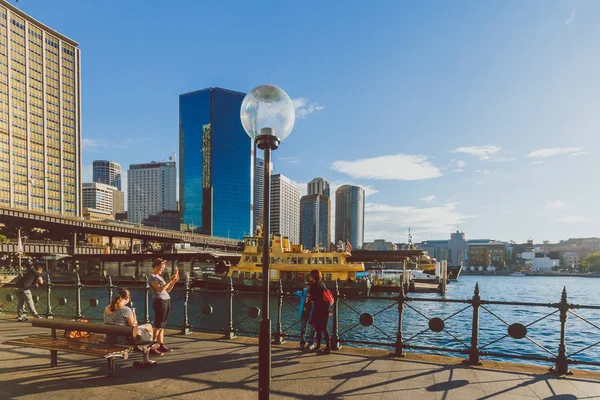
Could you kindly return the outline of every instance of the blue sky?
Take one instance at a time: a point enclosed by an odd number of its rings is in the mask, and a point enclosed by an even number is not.
[[[18,4],[24,11],[80,43],[82,51],[83,97],[84,179],[91,180],[91,164],[94,159],[110,159],[123,165],[165,159],[178,149],[178,94],[213,86],[245,92],[262,83],[276,84],[288,92],[299,108],[295,130],[274,154],[275,169],[302,185],[317,176],[325,176],[335,187],[348,182],[367,188],[365,241],[381,238],[405,242],[407,229],[412,226],[415,240],[447,238],[456,225],[471,238],[525,241],[529,236],[538,241],[600,235],[598,215],[600,188],[597,184],[600,113],[600,1],[344,1],[269,1],[261,2],[180,0],[176,2],[130,0],[119,2],[68,0],[23,0]]]

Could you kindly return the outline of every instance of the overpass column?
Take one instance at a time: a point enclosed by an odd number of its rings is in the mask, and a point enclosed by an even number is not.
[[[72,250],[71,254],[73,255],[76,254],[77,250],[77,233],[78,232],[74,231],[72,233]]]
[[[130,237],[130,246],[129,253],[132,254],[134,253],[133,248],[134,250],[134,238],[132,237]]]

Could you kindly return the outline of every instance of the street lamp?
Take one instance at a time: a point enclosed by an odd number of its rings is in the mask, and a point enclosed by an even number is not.
[[[277,149],[281,141],[285,140],[292,131],[295,121],[295,111],[292,101],[285,91],[273,85],[261,85],[251,90],[245,97],[242,103],[240,116],[243,127],[249,136],[264,153],[264,165],[270,165],[271,151]],[[259,331],[259,399],[268,399],[270,394],[271,364],[271,326],[269,306],[269,244],[270,174],[264,173],[263,233],[262,266],[262,313]]]

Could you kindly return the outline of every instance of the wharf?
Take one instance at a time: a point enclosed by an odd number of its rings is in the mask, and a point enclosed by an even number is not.
[[[347,347],[331,355],[317,355],[295,350],[296,342],[289,342],[273,348],[271,399],[465,399],[528,399],[549,398],[553,399],[600,398],[600,372],[577,371],[570,377],[562,378],[547,374],[546,368],[524,365],[484,361],[484,366],[472,367],[463,365],[460,359],[440,356],[409,354],[403,358],[393,358],[386,351],[351,348]],[[130,365],[141,355],[133,355],[129,360],[117,362],[117,377],[105,377],[105,361],[60,352],[58,368],[49,368],[49,355],[47,351],[0,345],[0,399],[150,399],[168,398],[185,399],[257,399],[257,340],[253,338],[239,338],[232,340],[222,340],[220,335],[195,333],[184,337],[171,330],[165,342],[176,350],[166,355],[154,358],[159,364],[153,368],[139,369]],[[34,328],[28,323],[17,323],[7,316],[0,316],[0,342],[35,333],[47,333],[47,330]]]

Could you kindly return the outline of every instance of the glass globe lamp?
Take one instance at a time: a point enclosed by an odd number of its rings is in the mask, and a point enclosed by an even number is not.
[[[295,121],[295,110],[292,101],[285,91],[276,86],[270,85],[261,85],[251,90],[244,98],[241,107],[240,116],[242,124],[245,130],[250,137],[255,140],[259,148],[263,149],[267,147],[274,149],[278,148],[279,142],[287,138],[293,129]]]

